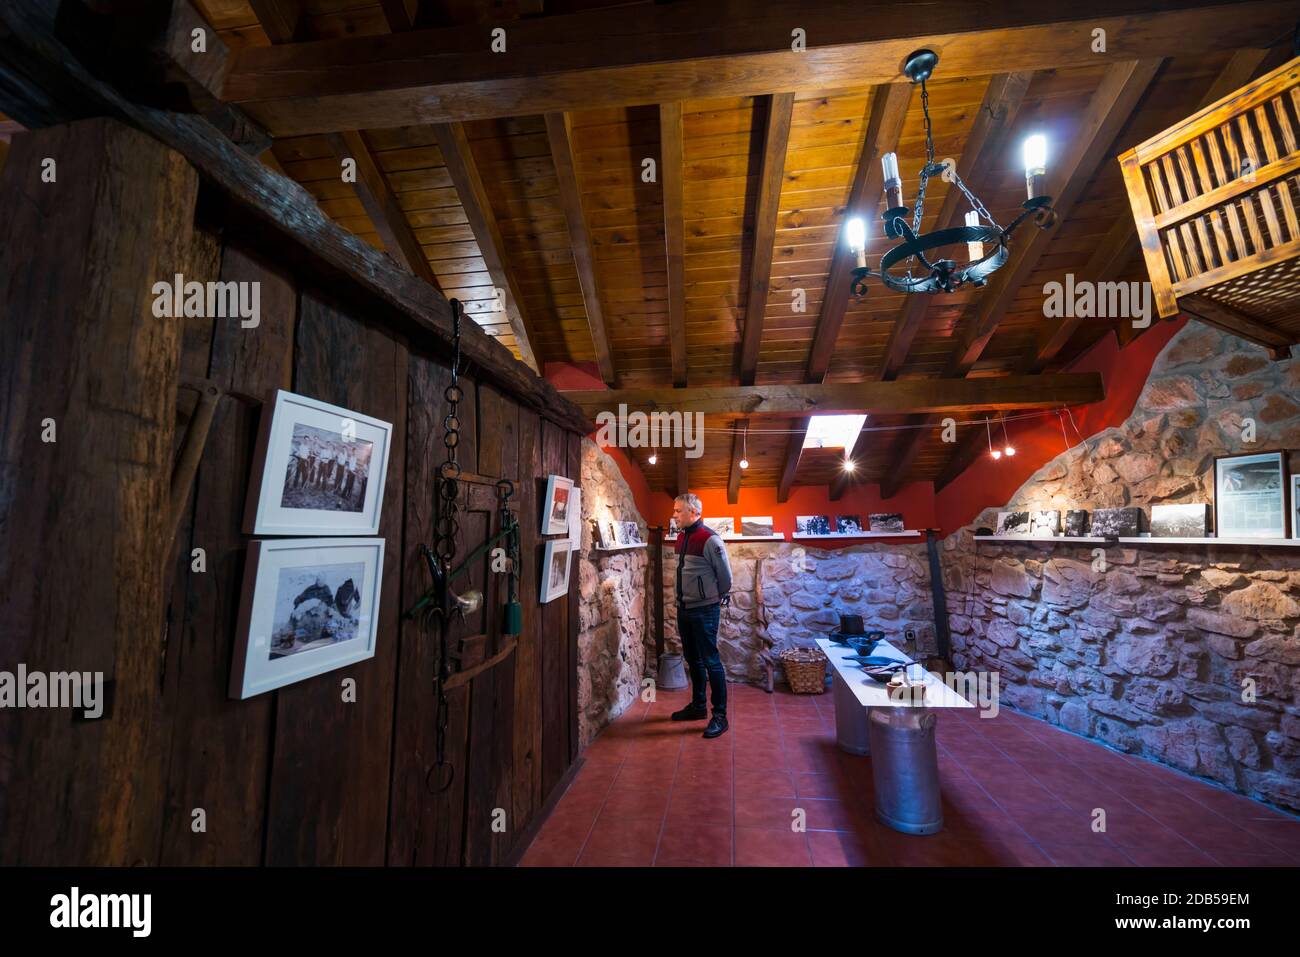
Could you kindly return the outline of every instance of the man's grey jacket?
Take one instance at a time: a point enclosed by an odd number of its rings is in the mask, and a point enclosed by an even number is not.
[[[732,582],[731,570],[724,542],[718,534],[704,525],[701,520],[679,531],[676,550],[678,557],[676,586],[677,603],[689,609],[717,604],[729,593]]]

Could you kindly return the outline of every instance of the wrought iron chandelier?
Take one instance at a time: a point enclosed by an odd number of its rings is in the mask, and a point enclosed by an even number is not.
[[[848,222],[848,242],[858,261],[852,273],[852,293],[859,298],[867,293],[867,279],[874,276],[890,288],[902,292],[949,293],[968,282],[979,288],[1009,258],[1008,238],[1023,221],[1032,216],[1038,228],[1047,228],[1056,221],[1051,198],[1040,193],[1046,170],[1046,140],[1041,134],[1027,138],[1024,149],[1028,198],[1022,205],[1023,212],[1004,228],[998,223],[952,168],[949,175],[972,207],[965,215],[965,225],[921,233],[927,184],[931,176],[943,174],[946,166],[935,161],[927,82],[939,60],[937,54],[925,48],[909,55],[903,71],[914,84],[920,83],[926,140],[926,165],[921,169],[917,199],[913,210],[904,205],[896,153],[886,153],[882,158],[886,207],[882,215],[885,236],[902,240],[881,257],[879,269],[873,272],[866,264],[866,226],[860,217]],[[939,248],[962,243],[967,245],[968,262],[963,265],[949,258],[928,259],[926,254]],[[904,273],[891,273],[890,268],[907,260]],[[910,226],[905,218],[910,211],[913,217]]]

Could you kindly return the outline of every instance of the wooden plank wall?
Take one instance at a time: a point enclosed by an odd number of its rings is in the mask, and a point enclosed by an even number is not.
[[[189,320],[164,343],[180,360],[147,367],[163,375],[211,376],[229,391],[260,396],[280,386],[394,423],[381,530],[387,543],[376,656],[370,660],[240,702],[226,697],[248,543],[240,529],[261,404],[222,399],[177,542],[158,550],[156,638],[128,654],[120,630],[107,647],[108,627],[75,627],[54,612],[88,589],[81,575],[47,576],[39,590],[40,606],[23,611],[31,636],[0,635],[0,668],[102,668],[117,679],[117,708],[105,722],[74,722],[47,712],[1,738],[0,803],[7,820],[0,864],[492,864],[504,862],[576,756],[577,574],[568,597],[539,606],[537,591],[543,549],[538,510],[550,472],[578,478],[581,437],[545,421],[494,389],[462,375],[460,463],[465,470],[513,479],[521,527],[523,633],[513,656],[450,694],[447,754],[456,774],[444,792],[430,775],[434,754],[436,648],[417,622],[400,622],[400,614],[429,584],[415,547],[432,541],[433,478],[442,459],[447,356],[431,355],[368,321],[369,309],[304,279],[269,251],[203,228],[184,233],[164,262],[119,253],[115,282],[147,291],[157,276],[261,282],[261,323],[243,330],[237,320]],[[29,391],[10,424],[25,434],[34,409],[66,401],[40,383],[54,380],[64,342],[48,334],[5,370],[8,381]],[[491,573],[486,555],[459,588],[482,587],[485,607],[456,629],[457,636],[497,631],[506,576]],[[461,503],[462,559],[497,525],[495,492],[480,484]],[[45,499],[24,470],[27,452],[10,473],[14,504]],[[99,430],[101,441],[126,441],[139,422],[121,415]],[[77,518],[91,542],[98,523],[123,522],[108,510],[86,509]],[[88,224],[100,238],[91,251],[110,262],[114,221]],[[119,476],[97,452],[80,470],[112,485]],[[149,495],[167,487],[168,445],[149,476]],[[100,353],[129,379],[128,355],[110,341]],[[89,269],[61,280],[74,300],[97,271]],[[194,399],[166,400],[159,413],[181,419]],[[343,701],[342,679],[356,679],[356,703]],[[120,782],[114,797],[85,776],[95,768],[94,781]],[[204,549],[207,570],[192,570],[194,548]],[[127,517],[166,513],[157,502]],[[55,641],[69,644],[56,655],[41,655]],[[163,208],[140,203],[146,214],[164,216]],[[206,831],[193,827],[198,808],[206,819]],[[158,431],[174,451],[180,438]],[[151,608],[141,599],[134,622]]]

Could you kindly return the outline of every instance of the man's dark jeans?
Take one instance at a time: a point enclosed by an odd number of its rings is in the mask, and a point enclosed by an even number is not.
[[[706,681],[711,689],[713,714],[726,714],[726,679],[717,646],[717,636],[720,618],[720,605],[715,603],[694,608],[678,607],[678,623],[684,657],[690,672],[692,687],[692,707],[706,707]]]

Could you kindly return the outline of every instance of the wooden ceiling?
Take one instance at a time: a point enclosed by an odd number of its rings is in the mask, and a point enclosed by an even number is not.
[[[1116,155],[1277,63],[1295,10],[1284,4],[1101,3],[1084,17],[1063,3],[984,5],[811,3],[792,18],[780,4],[622,4],[598,0],[419,3],[415,0],[195,0],[198,8],[234,52],[227,96],[276,135],[267,160],[304,185],[328,215],[463,303],[476,320],[528,364],[588,362],[615,389],[875,382],[1053,373],[1113,330],[1126,340],[1134,330],[1115,319],[1045,320],[1042,287],[1067,275],[1096,281],[1145,279]],[[880,154],[897,151],[907,202],[914,200],[925,147],[920,92],[900,77],[901,56],[926,40],[942,55],[929,89],[937,158],[950,158],[1001,224],[1014,218],[1025,195],[1019,145],[1029,132],[1043,132],[1051,143],[1047,184],[1061,216],[1048,232],[1026,226],[1016,236],[1011,260],[982,291],[903,297],[875,283],[859,302],[846,289],[852,261],[840,237],[849,210],[865,215],[873,264],[888,247],[880,232]],[[753,415],[738,404],[734,414],[709,412],[703,457],[661,454],[656,466],[640,461],[653,488],[706,487],[828,485],[842,493],[841,452],[800,450],[803,415]],[[856,481],[881,482],[889,493],[907,481],[949,480],[969,454],[942,442],[931,414],[871,414],[868,431],[854,450]],[[505,55],[467,55],[496,26],[520,49],[535,39],[550,55],[511,73]],[[930,181],[923,228],[959,224],[966,207],[941,179]],[[788,34],[792,24],[809,30],[805,54],[768,54],[771,28]],[[741,475],[731,429],[747,425],[750,468]],[[1108,55],[1088,49],[1094,27],[1108,28]],[[358,184],[339,180],[343,156],[358,159]],[[839,47],[817,47],[834,24]],[[949,24],[953,35],[923,37]],[[360,39],[411,32],[382,42]]]

